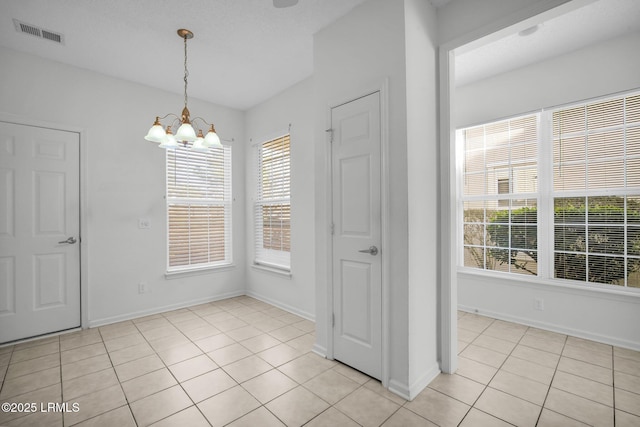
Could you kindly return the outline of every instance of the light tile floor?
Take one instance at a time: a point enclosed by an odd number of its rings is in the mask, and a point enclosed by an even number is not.
[[[383,389],[380,383],[340,363],[321,358],[310,351],[314,340],[314,323],[249,297],[239,297],[96,328],[0,348],[0,403],[36,404],[35,413],[0,412],[0,425],[5,426],[206,426],[436,426],[634,426],[640,426],[640,353],[467,313],[459,313],[459,371],[454,375],[440,375],[410,403]],[[67,412],[42,410],[41,404],[67,402]]]

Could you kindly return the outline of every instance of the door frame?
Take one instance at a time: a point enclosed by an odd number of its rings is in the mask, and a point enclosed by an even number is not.
[[[80,248],[80,328],[85,329],[89,327],[88,298],[88,230],[86,218],[86,214],[88,210],[87,184],[87,171],[88,157],[86,139],[86,131],[76,126],[45,121],[23,116],[0,112],[0,122],[4,122],[14,124],[48,129],[74,133],[78,134],[79,140],[79,157],[78,161],[79,171],[79,188],[78,188],[80,212],[79,213],[80,222],[79,226],[80,234],[79,242]]]
[[[453,374],[458,368],[457,350],[457,309],[458,302],[457,271],[457,239],[456,214],[457,210],[455,126],[453,122],[455,107],[455,50],[461,48],[481,45],[486,38],[498,38],[513,25],[520,24],[525,28],[528,19],[547,13],[555,14],[565,8],[576,8],[596,0],[545,0],[522,8],[506,17],[491,22],[440,45],[438,49],[438,83],[439,93],[438,110],[440,162],[440,205],[439,244],[442,250],[441,255],[439,279],[441,285],[439,302],[440,308],[440,348],[441,372]]]
[[[349,94],[328,104],[326,111],[325,129],[330,130],[332,109],[372,94],[378,92],[380,101],[380,125],[381,163],[380,167],[381,179],[381,267],[382,271],[381,284],[381,318],[382,330],[381,381],[384,388],[388,387],[389,377],[389,323],[390,261],[388,253],[390,238],[390,228],[389,219],[390,215],[389,166],[389,108],[388,89],[389,79],[385,77],[382,81]],[[328,332],[327,337],[326,358],[334,360],[334,329],[332,323],[334,289],[333,272],[333,237],[331,229],[331,224],[333,217],[333,197],[332,174],[333,169],[331,135],[327,131],[325,154],[328,166],[325,172],[325,181],[328,189],[327,194],[326,212],[327,224],[326,228],[327,232],[327,289],[326,302],[327,306],[326,327]]]

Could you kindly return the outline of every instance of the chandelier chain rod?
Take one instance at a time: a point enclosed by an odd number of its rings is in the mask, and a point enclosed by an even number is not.
[[[184,40],[184,100],[185,108],[187,107],[188,101],[187,89],[188,81],[188,74],[189,76],[187,65],[187,38],[185,35]]]

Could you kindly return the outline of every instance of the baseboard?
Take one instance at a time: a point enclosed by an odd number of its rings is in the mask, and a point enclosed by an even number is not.
[[[400,383],[399,381],[393,379],[389,380],[388,390],[405,399],[411,401],[435,379],[441,372],[438,364],[436,364],[410,385]]]
[[[640,343],[617,338],[605,335],[596,334],[588,331],[566,327],[559,325],[507,314],[503,313],[486,310],[479,310],[474,307],[470,307],[463,305],[458,305],[458,310],[470,313],[486,316],[497,319],[520,324],[571,336],[590,340],[606,344],[638,351],[640,351]]]
[[[246,293],[242,290],[222,294],[183,302],[159,307],[155,307],[151,309],[134,312],[106,318],[91,320],[89,322],[89,327],[92,328],[137,318],[160,313],[211,302],[243,295]]]
[[[260,294],[246,289],[245,293],[246,295],[264,302],[296,315],[310,321],[315,322],[315,317],[313,314],[300,310],[296,308],[264,296]]]
[[[323,346],[321,346],[316,343],[315,343],[312,348],[312,352],[324,358],[327,358],[327,349]]]

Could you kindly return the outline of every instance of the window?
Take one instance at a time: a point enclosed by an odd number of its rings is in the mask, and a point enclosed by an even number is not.
[[[284,136],[264,142],[258,146],[257,185],[257,194],[254,207],[255,251],[255,264],[286,270],[290,270],[291,220],[290,191],[290,135]]]
[[[463,158],[460,163],[463,182],[461,190],[462,231],[461,263],[465,267],[539,276],[539,271],[545,272],[546,278],[640,288],[640,94],[636,93],[544,111],[540,113],[458,130],[458,142]],[[538,169],[548,171],[548,178],[538,183]],[[539,123],[549,123],[545,132],[539,131]],[[539,247],[539,236],[545,236],[545,247]]]
[[[211,149],[206,152],[196,152],[190,149],[191,142],[185,147],[179,147],[174,150],[167,150],[167,194],[168,238],[168,271],[172,272],[212,267],[230,264],[232,260],[231,221],[232,200],[231,191],[231,147],[227,146]]]
[[[537,216],[535,210],[537,203],[537,187],[538,119],[536,114],[464,129],[459,134],[464,155],[463,169],[464,185],[462,197],[463,209],[464,265],[468,267],[533,275],[537,275]]]
[[[552,192],[554,208],[554,277],[567,279],[640,288],[640,94],[584,104],[552,111],[553,145],[553,188]]]

